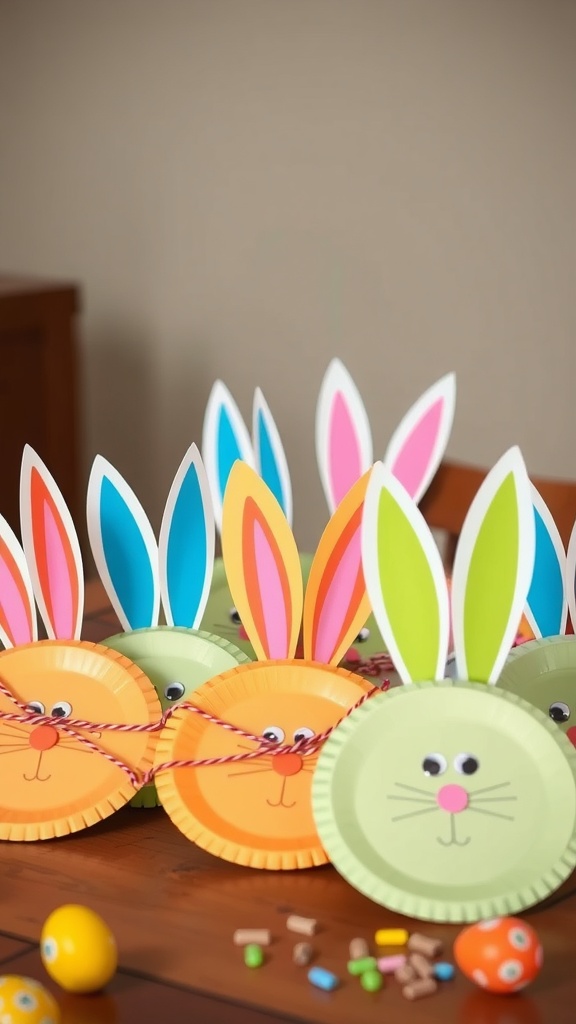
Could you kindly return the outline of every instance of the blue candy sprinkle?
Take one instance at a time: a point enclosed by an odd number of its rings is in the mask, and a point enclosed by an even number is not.
[[[333,991],[339,984],[339,980],[336,975],[325,969],[318,966],[314,966],[309,971],[307,976],[310,983],[319,988],[326,991]]]
[[[448,981],[453,979],[455,974],[455,968],[451,963],[443,962],[435,963],[433,973],[435,978],[440,981]]]

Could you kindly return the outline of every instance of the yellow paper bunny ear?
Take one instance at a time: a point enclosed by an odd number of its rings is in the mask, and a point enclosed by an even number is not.
[[[361,527],[363,506],[370,475],[368,471],[355,483],[340,503],[325,528],[311,567],[305,596],[303,620],[303,636],[304,658],[331,664],[338,664],[370,614],[370,605],[367,597],[362,567],[361,546]]]
[[[277,500],[258,474],[245,462],[235,461],[229,476],[223,503],[221,540],[225,568],[232,599],[258,659],[286,659],[294,656],[299,636],[303,597],[302,578],[298,551],[291,529]]]

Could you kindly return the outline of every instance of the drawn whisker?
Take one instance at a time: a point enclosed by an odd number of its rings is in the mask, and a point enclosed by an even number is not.
[[[15,752],[25,751],[29,749],[29,744],[14,745],[0,745],[0,754],[14,753]]]
[[[436,801],[430,795],[426,798],[422,797],[411,797],[396,795],[387,795],[387,799],[392,800],[404,802],[426,803],[431,804],[436,804]]]
[[[228,773],[228,777],[231,778],[248,775],[255,774],[259,774],[273,771],[271,770],[273,769],[262,766],[261,767],[235,772]]]
[[[404,784],[395,781],[394,785],[396,787],[420,794],[429,798],[432,796],[429,791],[420,788],[405,784]]]
[[[28,742],[28,733],[20,733],[0,732],[0,737],[4,737],[11,740],[13,742]]]
[[[467,810],[474,812],[483,814],[499,818],[503,820],[511,821],[515,820],[514,816],[507,815],[498,813],[494,811],[483,808],[477,807],[473,804],[469,804]]]
[[[432,806],[413,811],[402,815],[391,818],[391,821],[394,822],[400,821],[409,818],[429,813],[435,811],[439,810],[438,805]]]
[[[503,788],[510,785],[509,781],[502,783],[482,788],[478,790],[469,792],[469,796],[475,796]]]
[[[7,721],[3,721],[2,725],[11,730],[24,736],[26,736],[29,734],[29,730],[23,727],[19,724]],[[3,735],[12,737],[14,733],[10,732],[0,732],[0,735]]]
[[[516,796],[509,796],[507,797],[483,797],[478,800],[474,799],[471,803],[475,806],[479,803],[483,804],[487,803],[502,802],[509,802],[518,800]]]

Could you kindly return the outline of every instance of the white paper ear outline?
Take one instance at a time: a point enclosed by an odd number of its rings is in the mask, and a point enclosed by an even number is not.
[[[317,400],[315,424],[315,438],[317,462],[322,485],[330,513],[332,515],[338,504],[330,467],[330,448],[331,444],[330,429],[331,413],[336,395],[341,394],[349,413],[350,420],[354,428],[356,440],[360,454],[360,473],[350,480],[350,487],[370,468],[373,462],[373,450],[371,430],[366,410],[359,391],[352,377],[340,359],[334,358],[330,363],[323,378]]]
[[[456,399],[456,376],[454,372],[450,372],[431,385],[416,401],[401,420],[390,438],[383,461],[387,468],[392,468],[405,445],[410,439],[415,427],[423,418],[426,412],[442,398],[442,413],[440,423],[425,471],[412,498],[418,504],[432,481],[444,456],[453,425]]]
[[[518,550],[520,554],[513,597],[508,615],[508,621],[501,640],[499,650],[487,679],[478,682],[496,683],[517,634],[517,629],[525,607],[533,572],[535,544],[535,530],[531,491],[531,485],[519,446],[513,446],[504,453],[485,478],[475,496],[464,521],[454,559],[451,593],[453,644],[456,660],[457,678],[467,680],[469,676],[466,658],[466,638],[464,626],[464,610],[467,591],[468,572],[478,536],[494,497],[507,476],[513,475],[516,489],[518,512]]]
[[[568,606],[570,618],[574,632],[576,633],[576,521],[571,532],[566,556],[565,573],[565,584],[564,588]]]
[[[267,402],[259,386],[254,390],[253,406],[252,427],[254,458],[254,465],[259,475],[264,479],[261,455],[260,428],[260,417],[264,420],[273,455],[282,494],[281,506],[288,523],[292,528],[293,516],[293,499],[291,481],[287,460],[278,429]]]
[[[434,678],[440,680],[444,677],[449,644],[450,626],[449,596],[443,563],[438,547],[422,514],[403,486],[383,463],[376,462],[371,472],[364,504],[361,539],[363,568],[366,587],[377,625],[396,670],[403,684],[423,681],[413,678],[403,657],[387,612],[383,596],[384,588],[380,577],[378,561],[378,519],[380,496],[383,490],[387,490],[398,505],[414,532],[419,542],[429,569],[436,595],[438,611],[438,652]]]
[[[255,463],[253,448],[248,430],[237,405],[231,393],[223,381],[218,379],[212,387],[205,410],[202,435],[202,456],[209,483],[216,525],[219,533],[221,533],[223,493],[220,484],[219,474],[218,423],[220,410],[224,408],[240,454],[240,458],[253,468]]]
[[[160,597],[158,549],[154,532],[144,509],[136,494],[118,470],[106,459],[99,454],[94,457],[88,484],[86,505],[88,536],[96,568],[112,606],[125,632],[132,632],[134,627],[126,615],[114,581],[108,567],[108,561],[102,537],[100,508],[101,504],[100,496],[103,480],[107,477],[129,510],[143,542],[153,582],[153,602],[148,627],[158,626],[160,607]]]
[[[537,488],[531,483],[531,493],[533,506],[539,515],[543,522],[559,563],[562,575],[563,587],[563,602],[561,616],[561,627],[559,635],[564,635],[566,631],[568,611],[568,588],[567,557],[559,531],[549,508]],[[536,638],[542,637],[542,633],[527,599],[524,614],[529,625]],[[531,580],[530,590],[533,585]],[[530,593],[529,589],[528,598]]]
[[[158,541],[159,581],[161,600],[167,626],[180,625],[174,621],[168,574],[168,556],[174,511],[180,496],[182,485],[191,467],[194,467],[202,504],[203,524],[197,528],[203,535],[206,554],[203,572],[204,576],[202,589],[190,628],[197,629],[201,622],[209,596],[213,573],[215,546],[215,526],[212,502],[207,474],[197,445],[193,443],[188,448],[179,466],[172,483],[163,513]],[[197,534],[193,538],[188,534],[193,543]]]

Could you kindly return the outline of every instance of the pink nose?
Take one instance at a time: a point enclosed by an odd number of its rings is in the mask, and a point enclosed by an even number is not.
[[[455,784],[447,784],[440,789],[435,797],[440,808],[450,813],[459,813],[467,808],[469,801],[469,797],[467,792],[462,786]]]
[[[356,648],[352,647],[347,650],[342,660],[348,664],[357,663],[360,661],[360,655]]]
[[[575,747],[576,745],[576,727],[572,727],[568,729],[566,734],[568,738]]]
[[[242,625],[240,625],[238,631],[239,638],[246,641],[249,639],[245,629]]]

